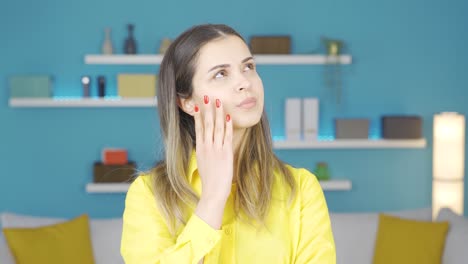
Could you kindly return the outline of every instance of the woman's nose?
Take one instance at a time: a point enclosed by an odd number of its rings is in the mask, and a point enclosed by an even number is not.
[[[250,89],[252,85],[251,81],[242,73],[240,73],[238,78],[239,78],[237,83],[236,90],[237,91],[241,91],[245,89]]]

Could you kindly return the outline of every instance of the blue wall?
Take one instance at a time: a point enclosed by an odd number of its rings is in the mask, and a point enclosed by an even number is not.
[[[259,71],[263,79],[266,95],[266,106],[275,137],[284,136],[284,97],[315,96],[321,99],[320,136],[333,135],[333,117],[363,117],[372,119],[372,134],[379,135],[379,116],[386,114],[417,114],[424,118],[424,135],[429,141],[426,149],[380,150],[282,150],[277,152],[281,158],[294,165],[313,169],[317,161],[328,161],[334,177],[349,178],[354,184],[351,192],[325,192],[331,211],[395,210],[431,206],[432,148],[432,114],[443,111],[455,111],[468,115],[468,79],[468,37],[466,33],[468,3],[460,0],[447,3],[436,1],[374,1],[368,0],[286,1],[175,1],[123,0],[83,1],[6,1],[0,10],[0,138],[0,211],[8,210],[20,213],[53,216],[71,216],[85,212],[95,217],[121,216],[124,206],[124,194],[87,194],[83,186],[92,180],[92,163],[99,159],[102,147],[128,147],[130,159],[135,160],[141,169],[147,169],[161,156],[158,119],[156,109],[62,108],[9,108],[8,76],[16,74],[50,74],[55,77],[54,94],[68,96],[80,95],[80,76],[84,74],[107,76],[115,94],[115,77],[118,72],[157,72],[157,66],[124,66],[84,65],[84,55],[100,53],[104,27],[111,27],[114,46],[119,54],[126,34],[125,23],[136,23],[136,35],[140,53],[155,53],[163,36],[173,38],[191,25],[208,22],[230,24],[248,39],[255,34],[291,34],[293,53],[324,52],[320,45],[320,35],[346,40],[346,51],[353,56],[353,64],[342,68],[344,91],[342,103],[336,105],[330,92],[323,87],[323,66],[260,66]]]

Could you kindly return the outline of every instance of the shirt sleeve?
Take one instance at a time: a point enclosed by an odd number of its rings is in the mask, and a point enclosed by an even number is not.
[[[309,263],[336,264],[336,252],[327,205],[322,189],[315,175],[304,169],[299,170],[299,190],[298,194],[301,198],[300,231],[298,248],[295,263]]]
[[[181,233],[176,237],[171,236],[164,219],[160,213],[153,193],[147,179],[142,178],[150,176],[139,176],[131,185],[127,193],[123,218],[123,226],[121,246],[121,252],[126,264],[149,264],[178,263],[182,264],[189,263],[197,263],[208,253],[214,248],[221,238],[221,234],[219,230],[215,230],[195,214],[191,216]]]

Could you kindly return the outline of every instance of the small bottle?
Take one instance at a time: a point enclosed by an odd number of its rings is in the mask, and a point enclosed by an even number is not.
[[[128,36],[125,41],[124,46],[124,53],[127,54],[136,54],[137,52],[136,41],[133,35],[134,27],[134,25],[132,24],[128,24],[127,26],[128,32]]]
[[[98,75],[98,96],[101,98],[105,97],[105,92],[106,80],[104,76],[100,75],[99,77]]]
[[[113,54],[113,47],[111,39],[111,29],[109,28],[105,28],[105,36],[104,41],[102,47],[102,54],[109,55]]]

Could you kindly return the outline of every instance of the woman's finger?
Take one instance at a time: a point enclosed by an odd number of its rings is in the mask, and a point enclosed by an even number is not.
[[[214,143],[220,150],[223,144],[225,127],[225,121],[223,107],[221,102],[218,98],[215,101],[215,115],[214,136]]]
[[[201,146],[199,145],[203,144],[203,129],[201,117],[200,109],[198,105],[195,105],[194,109],[194,113],[193,118],[194,116],[195,130],[196,142],[196,146]]]
[[[233,123],[229,114],[228,113],[225,117],[225,133],[224,137],[223,148],[227,148],[232,149],[233,133]]]
[[[204,143],[207,144],[213,144],[213,135],[214,119],[212,105],[209,97],[205,95],[204,97],[203,110],[203,123]]]

